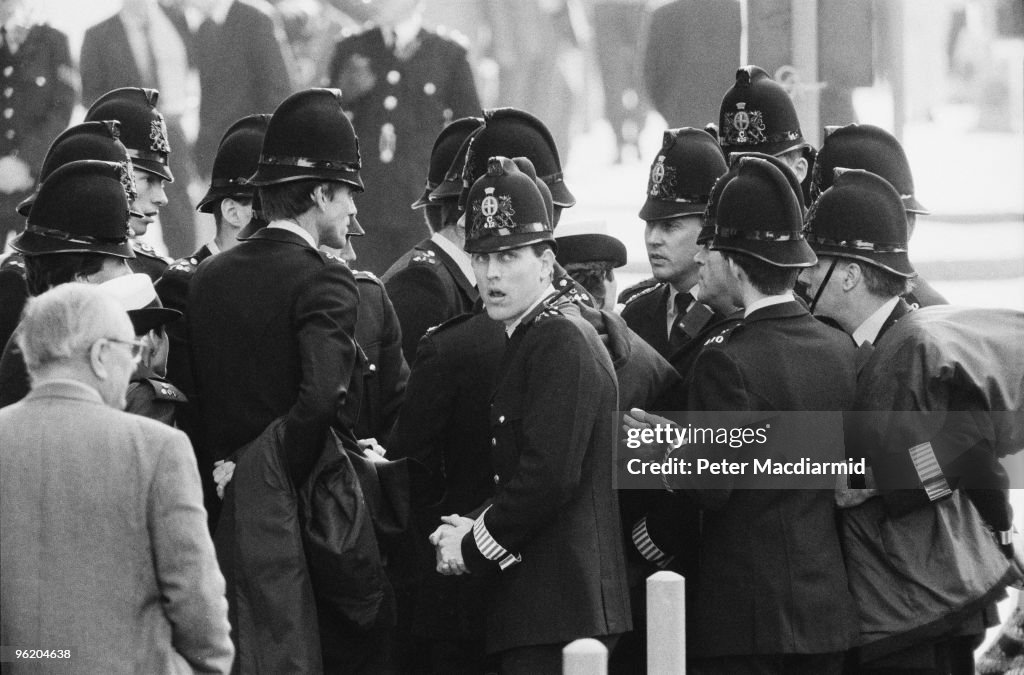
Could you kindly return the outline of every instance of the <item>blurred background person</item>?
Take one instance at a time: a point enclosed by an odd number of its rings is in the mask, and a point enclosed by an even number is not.
[[[69,123],[76,96],[77,77],[74,71],[66,34],[41,21],[26,0],[2,0],[0,4],[0,125],[0,254],[9,238],[19,229],[23,221],[15,212],[15,206],[31,193],[45,153],[52,139]]]
[[[192,154],[192,144],[183,124],[187,115],[194,114],[193,58],[191,54],[191,37],[185,16],[180,10],[153,0],[124,0],[118,13],[85,30],[80,57],[83,103],[87,108],[109,91],[126,87],[143,87],[161,91],[160,108],[166,122],[168,143],[174,151],[169,170],[177,176],[177,181],[168,181],[166,207],[160,217],[160,230],[163,241],[171,257],[183,256],[195,246],[195,221],[187,188],[196,175]]]

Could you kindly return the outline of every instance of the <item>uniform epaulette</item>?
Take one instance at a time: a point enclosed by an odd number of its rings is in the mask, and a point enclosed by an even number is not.
[[[459,30],[442,25],[435,26],[435,31],[438,36],[445,38],[455,43],[464,49],[468,50],[470,47],[470,41],[468,37]]]
[[[437,325],[428,328],[424,335],[427,336],[434,335],[453,326],[460,324],[473,317],[475,314],[469,312],[457,315]]]
[[[564,316],[557,305],[544,305],[543,309],[537,314],[533,318],[531,322],[535,324],[547,319],[554,317],[559,317]]]
[[[173,261],[168,268],[168,272],[179,272],[187,274],[191,274],[195,272],[199,261],[194,257],[186,257]]]
[[[146,378],[145,381],[148,382],[153,389],[156,399],[172,401],[178,403],[187,403],[188,399],[180,389],[165,380],[157,378]]]
[[[714,331],[704,342],[702,346],[707,347],[713,345],[720,345],[726,343],[736,329],[743,325],[742,319],[728,322],[720,328]]]
[[[440,262],[435,252],[435,251],[427,249],[414,249],[414,253],[410,260],[410,265],[415,263],[419,264],[436,265]]]
[[[146,256],[160,260],[169,264],[173,261],[168,257],[160,255],[151,245],[143,241],[133,238],[132,243],[133,250],[137,253],[141,253]]]
[[[376,275],[369,271],[363,270],[353,270],[353,274],[357,281],[370,282],[383,287],[383,283]]]
[[[0,263],[0,270],[12,269],[17,271],[24,276],[25,270],[25,265],[24,258],[21,254],[15,253],[3,259]]]
[[[652,285],[643,285],[647,282],[642,282],[623,292],[619,297],[619,302],[626,305],[653,292],[661,289],[665,285],[661,282],[656,282]]]

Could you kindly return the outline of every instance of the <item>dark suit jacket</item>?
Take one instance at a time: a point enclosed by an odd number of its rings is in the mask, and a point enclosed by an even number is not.
[[[710,502],[699,489],[686,492],[705,506],[695,610],[691,623],[693,655],[708,657],[734,655],[837,652],[847,650],[856,640],[857,623],[837,534],[833,490],[735,490]],[[851,409],[856,383],[853,345],[847,336],[817,321],[796,301],[756,310],[738,326],[729,326],[704,348],[696,359],[689,398],[691,410],[722,411],[838,411]]]
[[[643,71],[646,94],[671,128],[686,126],[701,128],[708,122],[717,122],[721,97],[734,81],[736,69],[740,66],[740,4],[734,1],[706,0],[678,0],[661,5],[651,13],[647,26]]]
[[[668,284],[660,283],[638,291],[628,298],[622,312],[622,317],[630,328],[634,331],[674,366],[680,374],[685,377],[696,351],[703,342],[702,338],[712,326],[717,324],[723,318],[716,314],[710,314],[703,326],[694,326],[694,336],[686,339],[680,346],[673,348],[669,343],[666,319],[670,288]]]
[[[358,197],[359,217],[367,230],[360,247],[360,265],[379,276],[429,232],[421,213],[408,208],[421,194],[434,140],[447,122],[480,112],[480,105],[465,49],[454,41],[429,30],[420,30],[416,52],[405,60],[400,59],[386,46],[380,28],[372,29],[344,39],[336,46],[329,72],[330,86],[340,88],[345,94],[343,101],[359,138],[363,165],[361,173],[367,190]],[[359,74],[372,78],[375,86],[361,94],[353,89],[350,80]],[[389,155],[386,128],[393,132],[394,144]]]
[[[81,46],[80,65],[83,104],[87,107],[106,92],[123,87],[157,87],[156,83],[144,81],[131,50],[127,32],[118,13],[87,29]],[[192,42],[185,16],[178,11],[160,4],[161,8],[176,28],[185,45],[190,64],[193,59]],[[180,95],[180,92],[161,92],[161,97]]]
[[[511,554],[521,555],[521,561],[501,571],[498,562],[483,556],[472,531],[461,542],[466,565],[473,574],[497,575],[487,613],[487,651],[491,653],[519,646],[567,642],[578,638],[622,633],[631,626],[617,495],[611,490],[612,444],[618,426],[608,412],[617,406],[616,373],[607,352],[593,327],[568,302],[557,309],[538,308],[524,318],[510,340],[502,365],[490,412],[492,461],[495,469],[495,498],[479,517],[495,540]]]
[[[197,396],[202,418],[204,446],[214,459],[224,459],[261,433],[273,419],[285,415],[284,440],[290,454],[284,459],[296,485],[301,485],[323,447],[324,437],[348,391],[356,363],[355,326],[359,299],[355,279],[346,265],[312,248],[295,234],[277,228],[265,228],[232,249],[206,259],[198,268],[189,287],[187,323]]]
[[[208,175],[211,170],[219,141],[230,125],[246,115],[272,112],[293,91],[288,68],[287,47],[283,31],[272,7],[261,0],[234,0],[222,26],[206,20],[195,35],[195,54],[200,75],[201,95],[199,132],[195,146],[196,162],[201,174]]]
[[[453,259],[439,246],[429,238],[422,241],[396,261],[382,277],[402,327],[402,349],[407,361],[412,364],[420,340],[429,328],[437,326],[454,317],[471,311],[479,295],[474,285],[467,279]]]

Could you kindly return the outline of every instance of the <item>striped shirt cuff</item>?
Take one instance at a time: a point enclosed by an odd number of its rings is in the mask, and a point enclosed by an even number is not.
[[[637,522],[632,531],[632,540],[637,549],[645,559],[663,568],[665,567],[672,561],[673,557],[660,550],[651,539],[647,530],[646,517]]]
[[[930,442],[926,442],[912,447],[908,451],[919,478],[929,498],[933,502],[953,494],[945,478]]]
[[[474,522],[473,529],[473,535],[476,546],[484,557],[499,564],[500,569],[504,570],[522,560],[520,555],[511,554],[495,540],[488,530],[484,521],[485,516],[490,507],[489,505]]]

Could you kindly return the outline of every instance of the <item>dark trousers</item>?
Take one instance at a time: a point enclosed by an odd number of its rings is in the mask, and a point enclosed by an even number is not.
[[[844,654],[840,652],[821,654],[784,654],[732,656],[693,660],[689,666],[688,671],[691,675],[839,675],[843,674]]]

